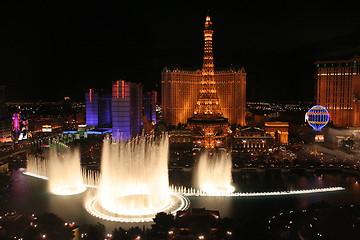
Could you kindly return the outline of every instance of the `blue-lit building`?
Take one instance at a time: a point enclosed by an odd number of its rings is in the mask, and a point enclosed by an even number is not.
[[[144,94],[143,103],[144,115],[145,115],[147,119],[155,124],[157,123],[156,109],[157,97],[157,92],[155,91],[149,91],[151,92],[147,92]]]
[[[136,83],[131,82],[127,82],[123,80],[119,80],[112,83],[112,127],[113,137],[117,140],[121,138],[128,139],[141,133],[142,117],[142,99],[143,85]]]
[[[111,108],[111,94],[98,89],[90,89],[86,92],[85,96],[86,100],[86,124],[88,125],[92,125],[96,127],[106,127],[110,126],[112,121]]]

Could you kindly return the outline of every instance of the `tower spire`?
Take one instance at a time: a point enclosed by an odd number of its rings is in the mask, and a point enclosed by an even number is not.
[[[205,43],[204,46],[203,65],[202,72],[201,85],[198,99],[197,104],[194,111],[194,116],[204,117],[209,118],[223,115],[222,114],[219,104],[219,100],[216,89],[215,85],[214,74],[214,66],[213,53],[212,40],[213,32],[211,19],[209,13],[207,13],[204,29],[204,39]]]
[[[217,94],[214,76],[214,64],[212,46],[212,40],[213,30],[209,13],[206,18],[204,29],[204,39],[205,43],[204,48],[203,64],[200,89],[193,117],[188,119],[189,126],[192,130],[194,138],[198,144],[208,149],[224,146],[228,133],[230,131],[227,119],[222,116],[222,114],[219,103],[219,99]]]

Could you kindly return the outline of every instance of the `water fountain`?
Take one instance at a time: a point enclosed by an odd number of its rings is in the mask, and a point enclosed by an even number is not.
[[[49,153],[49,157],[47,161],[47,174],[49,182],[49,189],[53,194],[62,195],[72,195],[80,193],[86,190],[86,188],[83,183],[80,161],[80,154],[79,149],[72,150],[66,149],[60,152],[53,148],[51,148]]]
[[[236,189],[232,186],[232,176],[231,172],[232,168],[232,162],[231,155],[223,151],[213,151],[215,152],[204,151],[200,156],[199,161],[197,165],[196,172],[196,185],[203,191],[209,194],[216,195],[221,195],[231,193]]]
[[[33,155],[29,155],[27,161],[27,165],[26,172],[24,172],[24,174],[35,177],[43,179],[48,180],[46,166],[46,161],[44,158],[35,156]]]
[[[59,195],[71,195],[78,194],[87,190],[83,183],[83,179],[80,162],[80,153],[78,149],[73,150],[73,151],[68,148],[62,151],[59,151],[52,147],[49,151],[48,157],[44,159],[43,157],[30,156],[27,163],[27,170],[25,174],[36,177],[48,180],[49,191],[54,194]]]
[[[112,141],[108,139],[104,139],[101,163],[101,172],[84,169],[80,168],[80,154],[78,149],[71,151],[69,147],[61,146],[66,149],[60,152],[51,147],[47,158],[37,157],[29,157],[26,174],[35,177],[49,180],[49,189],[53,194],[66,195],[81,193],[88,187],[93,189],[87,192],[85,207],[88,212],[94,216],[107,220],[122,222],[143,222],[152,221],[153,217],[159,212],[175,213],[180,210],[186,210],[190,204],[188,197],[249,197],[309,194],[345,190],[341,187],[332,187],[316,189],[307,189],[287,191],[246,193],[234,192],[235,188],[232,185],[232,177],[231,170],[232,166],[231,155],[223,151],[204,151],[201,155],[195,170],[197,188],[180,186],[169,186],[168,169],[168,163],[169,143],[168,136],[164,135],[158,138],[143,136],[136,137],[130,141]]]
[[[183,208],[188,204],[187,200],[183,197],[170,191],[168,176],[168,153],[169,145],[167,136],[163,136],[156,139],[152,137],[139,136],[129,141],[112,141],[109,139],[104,140],[102,155],[100,184],[97,195],[89,199],[86,204],[86,209],[95,216],[109,220],[138,222],[143,221],[151,221],[155,214],[162,211],[173,212]]]

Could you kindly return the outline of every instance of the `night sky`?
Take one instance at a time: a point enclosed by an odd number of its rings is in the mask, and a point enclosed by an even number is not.
[[[314,74],[313,61],[320,60],[350,58],[360,53],[360,32],[359,1],[276,1],[111,1],[68,1],[0,1],[0,84],[6,84],[6,97],[7,101],[32,100],[60,100],[66,95],[75,100],[84,100],[84,91],[89,88],[101,88],[110,89],[112,81],[120,79],[143,83],[146,90],[160,90],[161,70],[166,66],[179,65],[185,68],[200,68],[202,64],[203,42],[203,26],[208,8],[212,19],[214,31],[214,55],[216,68],[225,68],[232,64],[245,66],[247,73],[247,101],[312,101],[314,90]]]

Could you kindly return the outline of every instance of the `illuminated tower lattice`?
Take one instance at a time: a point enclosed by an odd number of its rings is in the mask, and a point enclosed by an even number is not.
[[[219,99],[217,94],[214,76],[214,64],[212,46],[212,39],[213,31],[210,16],[208,15],[205,22],[204,35],[205,44],[204,48],[203,67],[202,72],[201,85],[197,101],[193,115],[193,117],[188,119],[189,126],[192,128],[194,134],[195,144],[196,146],[208,148],[223,147],[225,142],[225,139],[229,130],[228,120],[223,117],[219,103]]]
[[[201,86],[197,103],[194,113],[196,115],[207,118],[212,118],[215,116],[222,116],[221,110],[219,105],[219,101],[217,93],[215,86],[214,73],[214,64],[212,46],[212,37],[213,33],[211,19],[210,21],[210,16],[207,16],[205,24],[204,35],[205,44],[204,49],[203,66],[202,71]]]

